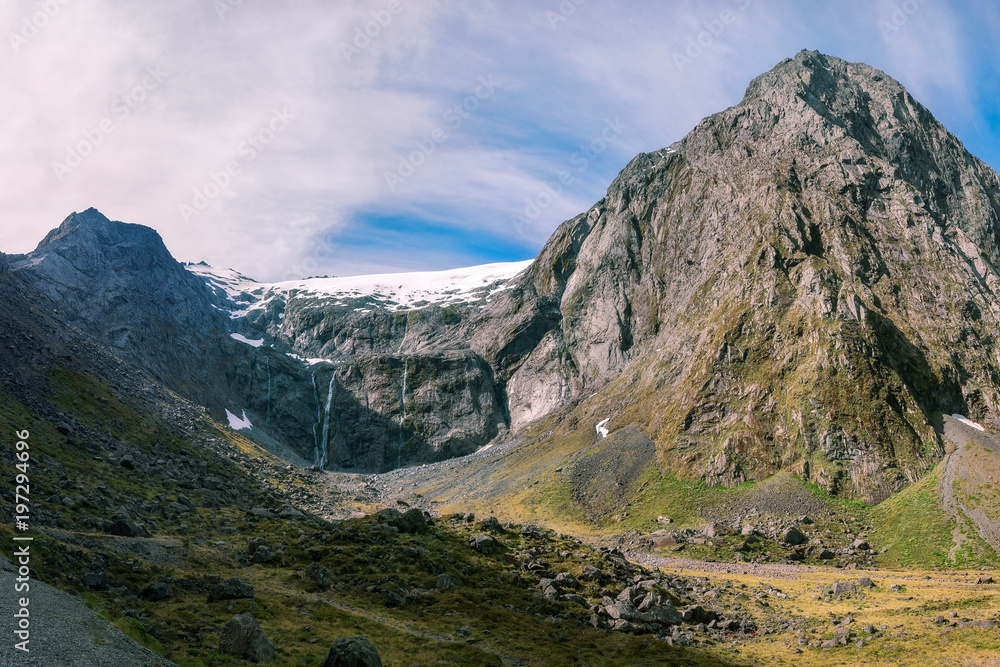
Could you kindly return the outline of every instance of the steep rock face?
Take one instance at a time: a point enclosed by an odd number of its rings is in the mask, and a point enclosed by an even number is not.
[[[998,367],[992,344],[998,318],[996,262],[1000,228],[998,175],[975,158],[896,82],[874,68],[804,51],[751,83],[741,104],[704,120],[680,143],[633,160],[592,210],[560,228],[531,271],[538,293],[560,294],[561,332],[587,384],[624,370],[628,377],[600,393],[606,405],[618,405],[658,441],[663,463],[712,483],[732,485],[790,466],[834,491],[840,487],[872,503],[919,476],[942,452],[932,422],[940,411],[958,411],[991,420],[997,407]]]
[[[210,306],[206,286],[175,261],[155,231],[141,225],[112,222],[94,208],[70,215],[27,255],[9,256],[11,269],[51,302],[59,316],[89,333],[125,359],[139,365],[157,379],[207,405],[219,407],[218,398],[227,392],[220,381],[223,364],[242,351],[225,334],[224,324]]]

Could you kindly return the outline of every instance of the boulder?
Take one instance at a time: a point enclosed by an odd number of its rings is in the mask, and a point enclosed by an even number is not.
[[[124,508],[120,508],[112,515],[108,532],[114,535],[132,537],[142,536],[146,533],[141,527],[134,522],[128,512]]]
[[[246,598],[254,598],[254,589],[253,585],[247,584],[235,577],[229,579],[214,586],[208,591],[208,601],[211,602],[222,600]]]
[[[841,595],[854,592],[855,591],[855,587],[853,583],[844,581],[839,581],[834,583],[830,590],[833,595]]]
[[[255,618],[249,613],[244,613],[235,616],[225,625],[220,633],[219,652],[245,659],[253,663],[262,663],[274,658],[274,648],[259,626]]]
[[[471,537],[469,541],[471,547],[480,553],[488,555],[493,553],[497,546],[497,541],[491,536],[482,534],[478,534]]]
[[[801,545],[809,541],[807,538],[798,527],[793,525],[788,527],[781,532],[780,541],[784,542],[793,546]]]
[[[599,582],[605,577],[601,570],[591,565],[585,566],[580,578],[586,581]]]
[[[383,663],[375,646],[363,635],[353,636],[353,637],[336,640],[327,655],[321,667],[382,667]]]
[[[403,533],[416,533],[424,531],[427,527],[427,521],[422,511],[416,508],[411,508],[404,513],[392,518],[389,523]]]
[[[317,562],[313,562],[305,568],[304,576],[314,582],[321,590],[325,590],[330,586],[332,579],[332,575],[329,569]]]
[[[85,586],[94,590],[107,590],[110,586],[108,578],[106,574],[102,572],[90,572],[83,575],[80,582]]]
[[[480,529],[489,532],[494,532],[501,533],[505,531],[498,519],[494,516],[490,516],[480,522]]]
[[[157,602],[168,599],[173,596],[173,591],[168,584],[161,582],[152,582],[140,591],[139,596],[145,600],[152,602]]]
[[[439,590],[448,590],[453,587],[457,587],[461,585],[461,581],[458,579],[447,574],[442,573],[437,577],[436,588]]]
[[[579,587],[579,582],[570,572],[563,572],[556,575],[555,580],[558,587],[575,589]]]

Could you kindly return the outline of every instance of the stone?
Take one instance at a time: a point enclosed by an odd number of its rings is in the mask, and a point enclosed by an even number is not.
[[[845,581],[838,581],[833,584],[830,590],[833,595],[842,595],[854,592],[855,591],[855,587],[853,583]]]
[[[260,627],[253,615],[249,613],[243,613],[235,616],[224,626],[220,633],[219,652],[248,660],[253,663],[263,663],[274,658],[274,648]]]
[[[126,509],[120,507],[112,516],[110,526],[108,532],[113,535],[132,537],[145,536],[145,531],[134,522]]]
[[[501,533],[505,531],[498,519],[493,515],[482,520],[479,525],[480,529],[489,532]]]
[[[427,521],[422,511],[417,508],[409,508],[406,512],[391,519],[389,523],[403,533],[416,533],[423,532],[427,527]]]
[[[497,547],[497,541],[491,536],[482,534],[478,534],[470,537],[469,544],[477,551],[485,555],[493,554]]]
[[[173,590],[168,584],[161,582],[152,582],[140,591],[139,596],[143,599],[152,602],[159,602],[173,597]]]
[[[436,583],[436,588],[443,591],[451,589],[451,588],[460,586],[462,581],[448,574],[443,573],[438,576]]]
[[[248,598],[254,598],[254,586],[243,582],[238,578],[234,577],[213,586],[208,593],[208,601],[211,602],[222,600]]]
[[[563,572],[556,575],[555,582],[559,588],[569,588],[576,589],[580,585],[577,579],[569,572]]]
[[[798,527],[793,525],[788,527],[783,530],[778,540],[793,546],[804,544],[809,540]]]
[[[328,589],[332,580],[332,572],[326,567],[317,562],[311,562],[305,569],[303,574],[308,579],[314,582],[319,589],[324,590]]]
[[[83,575],[80,582],[85,586],[94,590],[107,590],[110,586],[108,578],[106,574],[102,572],[90,572]]]
[[[598,582],[598,583],[604,579],[604,575],[601,570],[591,565],[586,565],[583,570],[581,576],[581,580],[592,582]]]
[[[865,589],[870,589],[875,586],[874,582],[868,577],[862,577],[857,580],[856,585],[857,587]]]
[[[992,576],[985,575],[981,575],[976,578],[974,582],[976,584],[993,584],[994,582]]]

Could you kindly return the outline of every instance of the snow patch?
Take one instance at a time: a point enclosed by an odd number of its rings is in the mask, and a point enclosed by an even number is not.
[[[534,260],[520,262],[498,263],[432,272],[418,272],[327,278],[314,278],[269,284],[256,282],[230,269],[218,269],[202,264],[189,264],[184,267],[201,278],[220,297],[226,297],[231,319],[238,319],[246,316],[250,311],[263,308],[274,299],[279,299],[282,305],[293,297],[321,298],[343,303],[348,300],[369,299],[377,306],[390,312],[427,306],[479,301],[511,287],[510,281],[530,266]],[[363,305],[358,310],[368,310]]]
[[[602,438],[606,438],[609,435],[609,431],[606,425],[610,420],[610,418],[606,418],[596,424],[595,428],[596,432],[602,436]]]
[[[972,421],[961,415],[957,414],[952,414],[951,417],[971,427],[979,430],[985,432],[984,427],[977,423]]]
[[[244,410],[242,413],[242,420],[227,409],[225,411],[230,427],[236,430],[252,429],[253,427]]]
[[[234,339],[251,346],[257,348],[261,347],[265,339],[254,340],[248,339],[242,335],[238,333],[233,333],[229,335]]]

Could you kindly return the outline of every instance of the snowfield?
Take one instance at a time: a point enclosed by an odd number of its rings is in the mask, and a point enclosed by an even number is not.
[[[391,312],[435,305],[475,302],[508,288],[510,280],[529,267],[534,260],[520,262],[498,263],[441,271],[386,274],[328,278],[314,278],[274,283],[258,283],[231,269],[217,269],[206,264],[186,264],[185,268],[205,281],[233,319],[238,319],[276,299],[283,304],[292,298],[313,298],[345,306],[357,303],[356,311],[368,312],[375,308]]]

